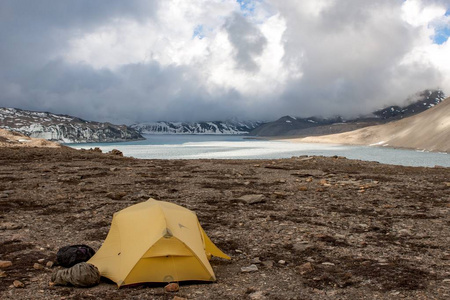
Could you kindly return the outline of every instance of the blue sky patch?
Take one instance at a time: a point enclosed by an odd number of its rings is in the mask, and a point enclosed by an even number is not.
[[[198,37],[199,39],[203,39],[205,37],[204,33],[204,29],[203,25],[198,25],[194,28],[193,37],[191,38],[195,38]]]
[[[435,34],[433,38],[434,43],[441,45],[442,44],[446,42],[450,36],[450,23],[449,25],[435,29]],[[445,16],[450,16],[450,9],[446,11]]]
[[[239,3],[241,11],[243,11],[245,15],[245,13],[251,13],[254,11],[255,7],[255,0],[235,0]]]
[[[433,39],[435,43],[440,45],[446,42],[450,36],[450,28],[448,27],[443,27],[445,28],[437,29]]]

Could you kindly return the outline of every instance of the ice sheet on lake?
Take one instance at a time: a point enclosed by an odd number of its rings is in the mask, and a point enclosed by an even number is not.
[[[146,159],[257,159],[268,159],[287,158],[304,155],[343,156],[348,158],[372,161],[389,164],[412,166],[427,166],[432,167],[436,165],[450,167],[450,155],[443,153],[418,152],[411,150],[402,150],[383,147],[346,146],[342,145],[303,143],[296,143],[277,141],[242,140],[220,141],[206,141],[202,140],[195,142],[185,141],[186,137],[175,137],[179,139],[179,143],[164,140],[161,144],[150,144],[150,141],[144,141],[129,143],[103,144],[85,144],[81,146],[73,145],[74,147],[87,149],[99,146],[103,152],[108,152],[113,149],[117,149],[123,152],[125,156]]]

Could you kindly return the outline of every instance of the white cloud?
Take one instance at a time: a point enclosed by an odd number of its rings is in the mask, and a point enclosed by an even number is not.
[[[406,0],[402,6],[402,17],[405,21],[414,26],[427,26],[436,19],[441,17],[445,15],[447,8],[443,5],[438,3],[434,3],[429,1],[417,0]]]

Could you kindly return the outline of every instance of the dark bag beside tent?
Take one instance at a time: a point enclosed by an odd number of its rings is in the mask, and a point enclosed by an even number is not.
[[[59,249],[57,253],[57,263],[62,266],[68,268],[73,266],[81,262],[85,262],[89,260],[96,252],[90,247],[86,245],[69,245],[71,246],[66,246]]]

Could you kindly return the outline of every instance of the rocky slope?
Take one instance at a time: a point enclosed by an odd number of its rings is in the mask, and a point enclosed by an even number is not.
[[[416,114],[420,113],[428,109],[433,107],[441,102],[446,98],[443,92],[439,90],[431,91],[432,90],[427,90],[418,95],[419,99],[403,107],[395,106],[390,106],[380,110],[374,112],[373,114],[378,117],[385,120],[400,119]]]
[[[139,133],[133,129],[124,125],[115,125],[108,123],[93,122],[66,115],[59,115],[46,112],[41,112],[29,111],[12,108],[0,108],[0,128],[18,132],[34,138],[38,138],[65,143],[105,142],[114,142],[144,139]]]
[[[339,134],[295,139],[295,141],[302,142],[317,142],[366,145],[374,145],[418,149],[430,151],[450,152],[450,98],[447,98],[439,104],[434,107],[419,114],[393,122],[381,125],[368,127],[349,132]]]
[[[16,132],[12,132],[4,129],[0,129],[0,147],[46,147],[57,148],[62,146],[55,142],[48,141],[44,139],[38,139],[29,137]]]
[[[250,132],[250,135],[261,136],[305,136],[331,134],[339,133],[393,121],[417,114],[435,106],[442,101],[445,97],[443,92],[438,90],[427,90],[417,95],[415,100],[402,107],[396,106],[391,106],[378,110],[367,116],[361,117],[355,119],[345,120],[341,117],[329,118],[320,118],[316,117],[302,118],[287,116],[283,117],[276,121],[267,123],[262,125]]]
[[[240,121],[236,121],[232,120],[230,121],[195,122],[163,122],[165,121],[146,123],[140,123],[131,125],[130,127],[143,134],[247,134],[264,122]]]

